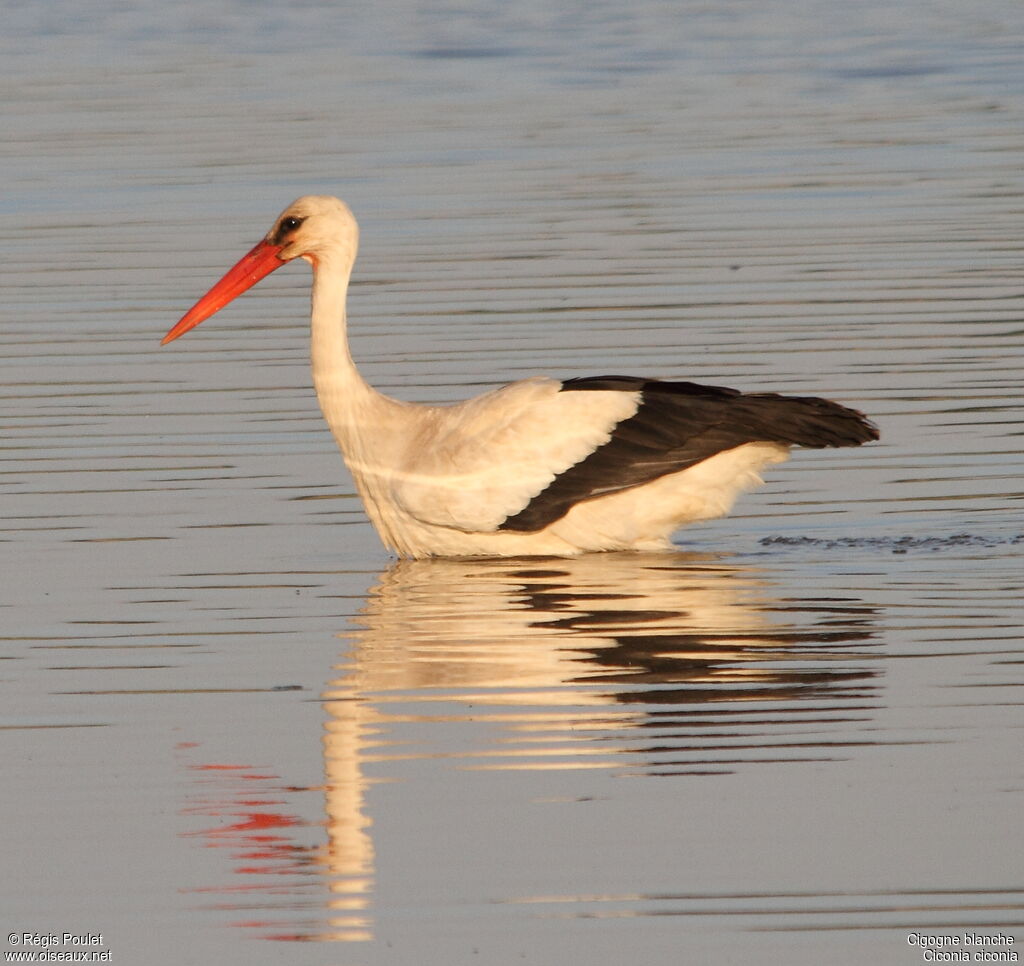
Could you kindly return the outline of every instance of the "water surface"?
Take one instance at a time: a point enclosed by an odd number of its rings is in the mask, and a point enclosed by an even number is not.
[[[113,962],[344,963],[923,962],[907,935],[1021,934],[1021,545],[1021,176],[1024,19],[1016,3],[741,3],[393,6],[347,10],[313,2],[275,9],[228,1],[201,9],[59,2],[11,11],[3,39],[5,259],[3,517],[4,921],[12,932],[100,932]],[[346,197],[364,231],[351,301],[354,354],[375,386],[409,400],[448,402],[522,375],[628,372],[832,397],[871,413],[884,439],[863,449],[798,454],[728,518],[679,533],[677,553],[560,560],[394,562],[378,545],[315,405],[306,364],[307,270],[294,265],[169,349],[158,339],[293,197],[313,190]]]

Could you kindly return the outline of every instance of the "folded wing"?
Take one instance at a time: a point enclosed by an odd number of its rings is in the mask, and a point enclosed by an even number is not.
[[[631,488],[688,468],[720,452],[755,441],[816,448],[858,445],[879,437],[876,429],[861,413],[824,399],[753,393],[683,382],[663,382],[620,375],[566,380],[534,379],[516,383],[455,407],[436,410],[412,445],[416,453],[396,485],[394,497],[403,510],[422,521],[472,532],[535,532],[561,518],[577,503]]]

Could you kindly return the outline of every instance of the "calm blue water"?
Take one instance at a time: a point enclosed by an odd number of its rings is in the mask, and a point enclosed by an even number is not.
[[[4,876],[0,919],[27,952],[23,932],[102,934],[85,946],[121,963],[436,964],[738,962],[841,964],[925,962],[923,936],[1022,936],[1021,593],[1022,150],[1024,146],[1024,12],[1016,0],[872,2],[368,5],[221,3],[197,5],[52,2],[7,10],[2,38],[5,320],[0,333],[5,423],[2,455]],[[873,414],[884,440],[863,450],[799,454],[726,519],[680,533],[678,554],[537,561],[395,563],[379,546],[316,407],[307,372],[307,271],[285,269],[183,341],[159,350],[160,336],[297,194],[333,192],[350,202],[364,233],[351,302],[354,352],[371,382],[404,399],[448,402],[522,375],[633,372],[837,398]]]

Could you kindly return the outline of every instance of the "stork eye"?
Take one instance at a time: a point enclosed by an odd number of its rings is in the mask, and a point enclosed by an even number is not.
[[[293,231],[300,227],[304,219],[292,216],[290,216],[282,220],[280,227],[286,231]]]

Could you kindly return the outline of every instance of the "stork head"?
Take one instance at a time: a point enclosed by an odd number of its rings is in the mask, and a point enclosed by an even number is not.
[[[354,262],[358,239],[358,226],[349,208],[340,200],[332,196],[308,195],[298,199],[282,212],[264,239],[265,244],[278,247],[277,256],[283,263],[297,257],[305,259],[315,266],[324,258],[340,258]]]
[[[276,269],[296,258],[304,258],[316,269],[327,262],[341,271],[349,271],[355,259],[358,243],[358,226],[348,207],[339,198],[310,195],[299,198],[280,214],[265,237],[235,264],[182,318],[165,336],[161,344],[167,344],[201,323]]]

